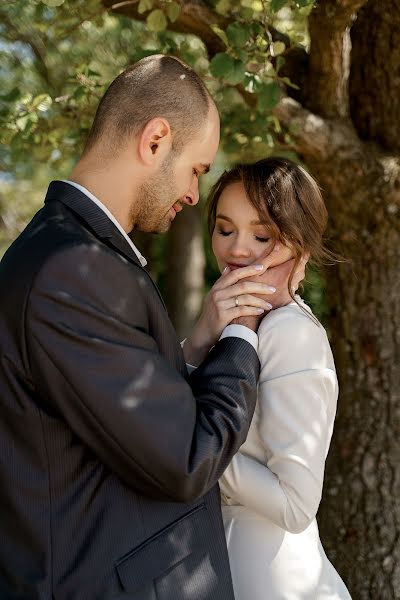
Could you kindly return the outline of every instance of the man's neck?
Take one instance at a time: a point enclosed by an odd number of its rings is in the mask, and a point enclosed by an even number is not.
[[[135,195],[135,189],[130,189],[124,178],[120,174],[116,173],[111,165],[105,169],[97,169],[92,165],[78,163],[70,175],[69,180],[79,184],[85,188],[101,201],[120,224],[124,230],[128,233],[134,228],[135,221],[134,216],[131,211],[133,204],[132,200]]]

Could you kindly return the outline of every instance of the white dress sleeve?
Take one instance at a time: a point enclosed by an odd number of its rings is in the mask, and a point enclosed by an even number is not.
[[[284,307],[265,317],[259,331],[259,353],[261,365],[258,400],[258,416],[255,426],[255,434],[264,454],[263,460],[247,455],[244,446],[234,458],[220,481],[222,493],[234,503],[243,505],[265,517],[280,527],[293,533],[299,533],[307,527],[316,515],[322,493],[325,460],[328,451],[336,409],[338,388],[332,353],[323,327],[316,324],[296,307]]]

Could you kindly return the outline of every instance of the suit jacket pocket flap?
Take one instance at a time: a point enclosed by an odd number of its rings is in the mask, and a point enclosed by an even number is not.
[[[149,539],[120,559],[116,564],[116,568],[123,587],[127,591],[134,591],[150,580],[155,579],[191,554],[197,548],[203,546],[209,524],[205,506],[200,505]]]

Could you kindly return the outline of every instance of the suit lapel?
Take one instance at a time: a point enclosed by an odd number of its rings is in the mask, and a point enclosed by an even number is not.
[[[101,208],[80,190],[69,184],[61,181],[52,181],[46,195],[45,202],[56,200],[61,202],[67,206],[77,214],[80,218],[84,220],[97,237],[107,241],[111,245],[121,254],[133,262],[141,266],[139,259],[127,241],[118,229]]]
[[[106,244],[111,246],[120,254],[140,267],[148,276],[164,307],[166,309],[164,301],[156,285],[148,273],[143,268],[139,259],[127,241],[118,229],[102,209],[85,194],[78,189],[71,185],[62,181],[54,181],[50,183],[46,196],[45,202],[60,201],[69,208],[83,220],[96,236],[103,240]]]

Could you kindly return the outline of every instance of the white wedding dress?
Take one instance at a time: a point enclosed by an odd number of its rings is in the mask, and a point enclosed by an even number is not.
[[[352,600],[345,585],[327,558],[321,544],[315,516],[321,499],[325,461],[331,439],[337,403],[338,387],[333,357],[325,330],[294,302],[271,312],[262,321],[259,331],[259,354],[261,366],[257,405],[248,438],[234,458],[220,481],[223,504],[222,509],[236,600]],[[312,313],[299,297],[295,297],[307,312]]]

